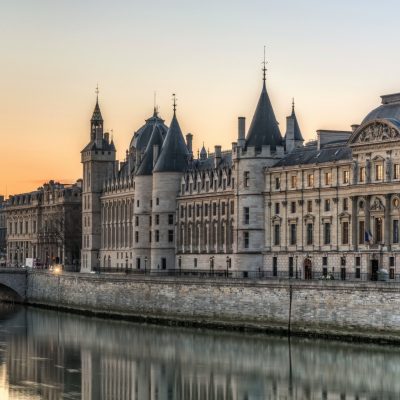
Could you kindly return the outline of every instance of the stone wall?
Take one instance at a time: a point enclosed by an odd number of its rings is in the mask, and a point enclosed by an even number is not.
[[[288,331],[290,314],[290,331],[297,334],[314,334],[326,336],[338,336],[363,337],[367,339],[379,338],[387,340],[400,341],[400,311],[397,306],[400,302],[400,288],[399,284],[379,283],[352,283],[333,281],[318,281],[312,282],[300,281],[290,284],[286,281],[213,280],[165,277],[161,278],[137,276],[133,277],[101,275],[65,274],[57,276],[48,273],[35,272],[29,273],[27,298],[30,303],[70,308],[98,313],[119,315],[133,318],[218,327],[272,331]]]

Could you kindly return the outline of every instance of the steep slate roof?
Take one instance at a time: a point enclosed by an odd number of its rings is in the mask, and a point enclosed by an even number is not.
[[[182,172],[186,170],[189,158],[189,152],[182,134],[175,112],[163,144],[159,157],[153,170],[153,172]]]
[[[103,122],[103,120],[100,109],[98,101],[98,97],[96,100],[96,103],[91,120],[91,122]]]
[[[297,119],[294,108],[294,104],[292,107],[292,111],[291,118],[295,119],[294,120],[294,140],[299,141],[304,141],[304,140],[301,133]]]
[[[300,165],[309,164],[317,164],[330,162],[342,160],[352,160],[352,152],[351,148],[345,145],[341,146],[328,146],[323,148],[319,150],[316,146],[307,146],[299,148],[288,154],[272,166],[275,167],[279,167]]]
[[[193,160],[189,166],[188,170],[195,170],[200,171],[207,170],[211,170],[215,169],[214,162],[215,155],[212,155],[207,158],[203,159],[199,159]],[[233,164],[232,159],[232,153],[229,151],[224,151],[221,156],[221,159],[219,163],[216,168],[228,168],[232,167]]]
[[[282,144],[282,137],[274,113],[266,88],[265,82],[264,80],[262,91],[246,138],[246,146],[253,146],[260,149],[262,146],[269,145],[273,149]]]
[[[145,123],[134,135],[132,139],[129,147],[131,148],[133,147],[144,152],[146,148],[152,134],[153,130],[155,124],[158,124],[162,129],[162,134],[165,138],[168,128],[164,123],[164,120],[159,117],[157,110],[155,107],[152,117],[146,119]]]
[[[160,151],[162,146],[163,140],[163,130],[160,124],[155,124],[153,130],[151,137],[146,148],[144,156],[140,165],[137,171],[136,175],[151,175],[153,170],[153,145],[159,145],[159,149]]]

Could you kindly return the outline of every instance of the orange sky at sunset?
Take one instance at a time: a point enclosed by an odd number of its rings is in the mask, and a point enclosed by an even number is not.
[[[237,135],[237,116],[245,116],[248,128],[260,93],[262,81],[261,62],[265,43],[268,62],[267,87],[283,135],[285,131],[285,118],[291,111],[291,98],[295,97],[298,120],[306,140],[313,138],[317,129],[350,129],[351,124],[360,122],[367,112],[380,104],[380,95],[400,91],[398,67],[400,57],[396,52],[399,29],[393,12],[388,15],[378,3],[355,1],[350,5],[343,0],[330,4],[304,0],[301,5],[290,1],[225,1],[215,2],[154,1],[150,7],[136,1],[93,1],[77,2],[37,0],[5,1],[0,15],[2,59],[0,70],[0,117],[1,123],[0,172],[0,194],[13,194],[34,189],[49,179],[72,182],[81,177],[80,151],[87,143],[89,136],[89,122],[95,102],[95,86],[99,83],[101,109],[107,130],[113,129],[119,159],[123,158],[132,135],[152,113],[154,90],[162,117],[168,126],[172,113],[171,93],[176,93],[178,100],[177,115],[184,133],[194,133],[194,151],[204,143],[207,149],[219,143],[227,150]],[[359,5],[370,3],[361,16]],[[388,2],[397,10],[400,6],[395,2]],[[376,25],[375,21],[384,21],[385,25]]]

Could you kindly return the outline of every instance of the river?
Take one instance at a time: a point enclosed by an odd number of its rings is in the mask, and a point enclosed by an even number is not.
[[[0,400],[68,399],[105,400],[214,400],[309,399],[400,399],[400,348],[367,344],[353,344],[307,339],[291,339],[273,336],[148,325],[114,320],[106,320],[34,308],[0,304]]]

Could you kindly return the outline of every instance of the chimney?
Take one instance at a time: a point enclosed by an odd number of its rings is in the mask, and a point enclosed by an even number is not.
[[[154,144],[153,147],[153,167],[154,167],[157,161],[159,153],[159,146],[158,144]]]
[[[96,138],[96,144],[97,148],[101,149],[102,147],[103,134],[102,127],[100,126],[96,126],[96,135],[95,140]]]
[[[221,160],[221,146],[219,145],[215,145],[214,163],[214,164],[215,169],[219,164]]]
[[[109,142],[109,132],[105,132],[104,134],[104,138],[107,142],[108,144]]]
[[[193,135],[190,133],[189,132],[186,136],[186,141],[188,150],[191,155],[193,155],[192,145]]]
[[[245,117],[238,117],[238,147],[242,147],[242,149],[245,145]]]

